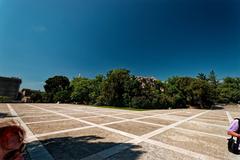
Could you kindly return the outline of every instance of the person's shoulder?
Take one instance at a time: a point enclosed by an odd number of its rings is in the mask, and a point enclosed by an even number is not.
[[[238,124],[240,120],[240,119],[237,118],[233,120],[231,124],[234,125],[238,125]]]
[[[229,128],[228,127],[228,131],[234,131],[234,132],[238,130],[239,126],[239,121],[236,119],[232,121]]]

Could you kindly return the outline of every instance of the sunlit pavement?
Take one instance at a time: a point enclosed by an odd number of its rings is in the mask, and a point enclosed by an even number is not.
[[[26,142],[29,144],[27,148],[29,159],[36,160],[99,160],[103,159],[110,160],[170,160],[219,159],[234,160],[240,158],[232,154],[227,151],[227,139],[226,130],[231,120],[235,117],[239,116],[240,107],[236,106],[228,106],[224,109],[214,110],[183,109],[169,110],[134,111],[114,109],[100,108],[89,106],[65,104],[0,104],[1,121],[8,119],[14,119],[18,121],[27,132],[27,137]]]

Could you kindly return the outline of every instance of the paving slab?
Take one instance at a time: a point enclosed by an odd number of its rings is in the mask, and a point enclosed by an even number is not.
[[[82,118],[83,120],[97,124],[101,124],[108,123],[112,122],[121,121],[121,119],[115,118],[104,116],[100,116],[98,117]]]
[[[146,118],[138,120],[139,121],[147,122],[156,124],[165,125],[169,125],[174,123],[178,121],[172,120],[170,120],[158,118],[151,117],[153,118]]]
[[[186,119],[186,117],[173,115],[159,115],[154,117],[164,119],[168,120],[179,121]]]
[[[110,115],[121,114],[123,112],[119,112],[107,111],[101,111],[103,112],[98,112],[99,114]]]
[[[160,114],[171,113],[166,111],[167,112],[152,112],[148,111],[150,112],[146,111],[142,111],[141,114],[141,115],[148,116],[152,116]]]
[[[230,112],[230,114],[232,117],[233,118],[240,118],[240,112]]]
[[[0,103],[0,112],[9,112],[9,110],[6,104],[2,103]]]
[[[106,126],[123,131],[128,133],[132,133],[132,134],[140,136],[147,133],[151,132],[157,129],[162,128],[160,127],[155,125],[151,125],[138,122],[134,122],[128,121],[130,122],[125,122],[117,123],[109,125]]]
[[[125,118],[128,119],[132,119],[136,118],[145,117],[143,115],[131,114],[124,114],[120,115],[115,115],[115,117]]]
[[[193,121],[200,122],[209,123],[210,124],[214,124],[226,126],[229,126],[229,121],[224,121],[214,120],[206,119],[198,118],[194,118]]]
[[[93,116],[97,116],[97,114],[90,113],[86,113],[82,112],[83,113],[80,112],[78,113],[71,114],[73,113],[69,114],[65,114],[76,118],[81,118]]]
[[[227,105],[223,107],[225,108],[224,109],[225,111],[236,112],[240,113],[240,106],[238,105]]]
[[[95,128],[82,129],[77,131],[75,130],[89,125],[72,119],[52,122],[41,122],[44,121],[49,121],[54,120],[65,119],[67,118],[56,114],[51,114],[51,116],[44,116],[50,113],[24,104],[13,104],[14,108],[20,116],[32,115],[37,117],[20,117],[26,122],[40,122],[38,123],[28,125],[34,134],[42,134],[44,135],[38,136],[49,152],[53,155],[56,160],[75,160],[83,158],[120,144],[131,145],[130,149],[125,150],[108,158],[107,160],[176,160],[186,160],[195,159],[170,149],[175,146],[180,148],[220,159],[224,159],[233,160],[238,159],[232,155],[228,153],[226,145],[226,139],[222,138],[226,133],[225,127],[229,125],[228,119],[226,115],[226,111],[229,111],[231,115],[238,115],[238,110],[231,108],[227,110],[213,110],[199,117],[184,123],[176,127],[179,127],[194,131],[198,131],[221,136],[221,137],[183,130],[179,128],[171,129],[151,138],[153,139],[172,146],[163,146],[149,142],[150,144],[144,142],[137,145],[127,144],[130,139],[116,133],[93,127]],[[101,108],[82,105],[62,104],[33,104],[33,105],[53,111],[68,115],[97,124],[116,122],[115,124],[107,125],[107,127],[133,134],[139,136],[149,133],[162,127],[155,125],[147,124],[147,122],[162,125],[170,125],[176,122],[204,111],[202,110],[193,109],[159,110],[139,111],[117,110],[119,109]],[[140,119],[143,123],[134,121],[120,122],[122,117],[130,120],[134,118],[138,118],[146,116],[153,116],[157,116]],[[8,113],[8,109],[5,104],[0,105],[0,112],[5,109]],[[113,115],[120,118],[112,118],[108,116],[102,116],[98,114],[112,115],[115,114],[123,114],[121,115]],[[169,113],[170,115],[155,115]],[[47,134],[51,132],[51,136]],[[58,133],[52,133],[56,131]]]
[[[50,113],[44,113],[40,114],[42,113],[37,114],[39,113],[34,113],[28,114],[22,113],[24,114],[18,114],[18,116],[23,118],[24,117],[44,117],[48,116],[48,117],[52,116],[56,116],[56,114]]]
[[[55,122],[46,123],[34,124],[29,124],[28,126],[32,131],[35,134],[39,134],[51,132],[57,131],[70,129],[84,127],[84,126],[88,126],[87,124],[72,120],[71,121],[65,120],[67,121]]]
[[[66,118],[61,116],[55,115],[47,115],[49,116],[34,117],[24,117],[20,118],[26,123],[35,122],[43,121],[47,121],[56,120],[64,119]]]
[[[206,155],[220,159],[225,160],[233,160],[233,156],[228,152],[227,147],[227,140],[222,138],[210,136],[205,135],[196,133],[195,134],[176,129],[171,129],[161,134],[157,135],[152,138],[151,139],[159,141],[166,144],[179,147],[188,150],[198,153]]]
[[[186,112],[172,113],[168,115],[172,115],[185,117],[190,117],[201,112],[197,111],[199,112],[195,111],[184,111]]]
[[[25,104],[11,104],[11,105],[14,109],[16,112],[27,111],[39,111],[39,109],[36,109],[29,106]]]
[[[1,104],[0,102],[0,113],[10,113],[10,112],[6,104]]]
[[[202,115],[204,116],[200,116],[197,118],[206,119],[213,120],[224,121],[228,121],[228,117],[227,116],[223,117],[224,116],[209,115]]]
[[[58,134],[49,136],[41,137],[40,140],[41,142],[53,157],[57,160],[78,160],[80,159],[96,153],[114,146],[117,145],[124,143],[130,139],[127,137],[97,128],[92,128],[90,129],[86,129],[72,132],[68,132],[63,134]]]
[[[129,149],[123,151],[106,159],[107,160],[198,160],[192,157],[175,152],[167,149],[162,148],[158,146],[153,145],[143,142],[135,146],[133,146]]]
[[[57,109],[59,110],[55,110],[61,113],[68,114],[75,114],[83,112],[81,111],[68,110],[61,110]]]
[[[203,132],[208,133],[224,136],[226,136],[227,130],[222,127],[213,126],[205,125],[201,123],[186,122],[182,124],[178,126],[178,127],[191,130]]]

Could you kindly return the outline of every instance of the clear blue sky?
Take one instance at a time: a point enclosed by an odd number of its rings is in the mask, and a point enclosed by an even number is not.
[[[197,73],[202,72],[206,73],[213,69],[217,74],[220,79],[225,76],[240,76],[240,0],[0,0],[0,76],[20,76],[23,80],[22,87],[27,87],[35,89],[42,89],[43,82],[49,77],[55,75],[65,75],[71,78],[79,74],[88,77],[93,77],[99,73],[105,74],[108,70],[116,68],[127,68],[137,75],[153,76],[162,80],[174,75],[185,76],[196,76]]]

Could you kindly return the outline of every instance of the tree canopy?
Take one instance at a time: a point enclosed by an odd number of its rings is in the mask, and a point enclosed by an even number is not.
[[[176,76],[170,78],[165,81],[161,81],[153,77],[148,77],[136,76],[130,73],[130,71],[125,69],[115,69],[110,71],[105,75],[99,75],[92,79],[84,77],[76,77],[71,80],[64,76],[56,76],[49,78],[44,86],[46,92],[44,93],[33,95],[33,99],[36,101],[40,96],[43,102],[60,102],[69,103],[69,102],[82,104],[105,105],[123,107],[146,108],[179,108],[191,106],[198,106],[202,108],[209,108],[218,103],[237,103],[240,99],[240,78],[226,77],[223,81],[219,81],[214,71],[212,71],[208,74],[200,73],[195,77],[180,77]]]

